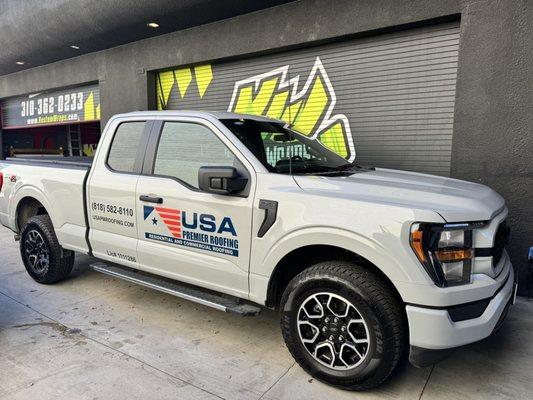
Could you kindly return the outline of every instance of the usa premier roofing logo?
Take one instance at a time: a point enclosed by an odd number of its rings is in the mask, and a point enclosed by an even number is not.
[[[169,230],[173,237],[177,238],[181,238],[181,211],[176,209],[157,207],[144,206],[144,220],[146,220],[152,213],[155,210],[160,218]],[[159,220],[154,216],[151,221],[153,225],[157,225]]]
[[[238,256],[238,238],[237,233],[231,218],[226,216],[219,219],[213,215],[163,207],[144,206],[144,215],[145,227],[149,227],[150,232],[145,231],[145,237],[148,239],[161,241],[182,246],[234,256]]]

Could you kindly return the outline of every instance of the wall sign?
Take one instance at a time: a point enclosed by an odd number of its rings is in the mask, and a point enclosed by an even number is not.
[[[100,99],[99,88],[97,84],[88,85],[65,89],[51,90],[16,97],[3,100],[0,103],[2,118],[2,128],[7,129],[19,128],[33,126],[51,125],[91,121],[96,121],[100,120]]]

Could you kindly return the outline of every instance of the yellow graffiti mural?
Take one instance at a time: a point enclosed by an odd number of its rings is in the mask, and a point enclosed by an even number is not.
[[[84,111],[84,115],[83,120],[89,121],[92,120],[100,120],[101,116],[100,111],[100,104],[95,104],[95,99],[94,92],[91,91],[87,97],[87,98],[84,103],[83,109]]]
[[[192,74],[190,69],[188,68],[184,68],[182,69],[176,70],[174,75],[177,83],[181,98],[184,98],[186,94],[188,88],[192,80]]]
[[[160,110],[164,110],[168,102],[168,99],[172,88],[176,82],[175,71],[165,71],[157,74],[156,85],[157,109]]]
[[[250,77],[235,82],[227,110],[238,113],[267,116],[288,122],[296,130],[320,142],[325,146],[351,161],[355,160],[355,150],[348,120],[344,114],[335,114],[336,96],[333,86],[319,57],[317,57],[305,82],[301,83],[300,75],[290,76],[290,64]],[[206,95],[212,93],[220,96],[220,88],[216,87],[211,92],[207,92],[214,78],[211,64],[192,67],[185,67],[158,73],[156,79],[157,110],[176,107],[169,99],[188,99],[187,107],[191,107],[191,99],[194,101],[192,107],[202,109],[202,101],[213,100]]]
[[[312,138],[317,139],[327,147],[346,158],[350,160],[355,159],[355,151],[349,123],[347,117],[342,114],[333,114],[336,101],[336,96],[332,85],[319,57],[317,57],[310,74],[303,86],[299,89],[300,76],[290,77],[288,65],[236,82],[228,111],[247,114],[262,115],[283,120],[289,123],[297,130]]]
[[[211,65],[203,65],[201,66],[197,66],[194,68],[195,76],[197,84],[198,91],[200,98],[204,98],[203,97],[208,87],[211,82],[213,77]]]
[[[193,67],[188,67],[167,71],[161,72],[157,74],[156,83],[157,109],[162,111],[166,108],[171,91],[176,86],[181,98],[184,98],[193,80],[193,71],[197,89],[200,98],[202,99],[213,78],[212,69],[210,64]]]

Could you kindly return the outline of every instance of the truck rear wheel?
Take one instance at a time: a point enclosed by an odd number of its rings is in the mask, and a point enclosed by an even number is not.
[[[303,271],[290,282],[283,294],[281,304],[281,324],[283,336],[290,352],[301,367],[314,377],[329,384],[348,390],[366,390],[377,386],[384,382],[395,369],[406,346],[405,321],[399,302],[394,294],[375,274],[355,264],[343,261],[331,261],[317,264]]]
[[[48,284],[54,283],[67,277],[72,270],[75,256],[73,251],[63,249],[59,244],[51,221],[48,215],[37,215],[29,219],[21,234],[20,243],[20,248],[22,259],[26,269],[32,278],[39,283]]]

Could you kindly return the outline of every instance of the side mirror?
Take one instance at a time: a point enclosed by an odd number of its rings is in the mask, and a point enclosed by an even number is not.
[[[244,190],[248,181],[248,179],[239,175],[235,167],[225,166],[204,166],[199,168],[198,175],[199,189],[205,192],[217,194],[231,194],[238,193]]]

